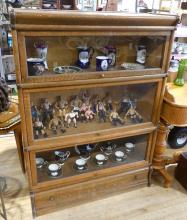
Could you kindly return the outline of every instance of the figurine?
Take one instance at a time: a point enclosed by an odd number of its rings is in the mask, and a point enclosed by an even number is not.
[[[48,123],[49,122],[53,115],[53,109],[51,104],[46,97],[43,101],[42,99],[41,110],[42,108],[43,118],[43,122],[46,127]]]
[[[97,112],[99,118],[99,122],[101,122],[103,120],[105,123],[106,121],[106,110],[104,105],[103,102],[100,101],[102,100],[98,100],[96,108],[96,112]]]
[[[62,109],[66,108],[68,104],[66,100],[62,99],[64,98],[60,96],[58,96],[57,95],[56,100],[54,107],[55,105],[55,109]]]
[[[36,105],[32,105],[31,108],[31,113],[33,121],[34,123],[36,120],[36,118],[40,118],[41,120],[41,114]]]
[[[77,126],[77,120],[79,117],[78,112],[71,111],[71,112],[66,114],[65,117],[65,122],[67,123],[67,127],[69,128],[72,121],[74,124],[75,129]]]
[[[112,124],[112,125],[117,126],[118,124],[123,125],[124,123],[124,122],[117,112],[115,108],[110,114],[109,118]]]
[[[88,105],[87,107],[86,103],[83,102],[83,103],[80,109],[80,118],[81,122],[82,122],[86,120],[85,113],[88,109]]]
[[[79,98],[78,95],[76,95],[71,102],[71,106],[73,107],[73,112],[78,112],[79,114],[80,108],[81,104],[82,106],[82,102]]]
[[[93,119],[95,115],[95,113],[91,110],[91,106],[88,106],[86,111],[85,112],[85,117],[87,121],[88,123],[88,121]]]
[[[123,97],[120,103],[120,105],[119,114],[124,113],[122,112],[127,113],[128,109],[129,111],[130,106],[130,102],[129,98]]]
[[[82,95],[82,99],[83,103],[85,103],[87,106],[90,102],[90,96],[86,93],[88,92],[84,92]]]
[[[105,103],[106,103],[106,107],[107,111],[111,112],[113,110],[113,106],[112,99],[109,93],[107,93],[104,99]]]
[[[134,123],[141,123],[143,120],[142,116],[137,112],[135,108],[136,108],[135,103],[133,105],[132,101],[128,102],[130,103],[130,107],[126,114],[125,115],[124,119],[126,122],[127,117],[130,116],[130,117]]]
[[[51,129],[55,135],[56,133],[57,135],[57,129],[59,128],[63,134],[66,130],[64,129],[64,125],[63,121],[58,118],[54,115],[50,121],[49,124],[49,129]]]
[[[38,139],[40,134],[41,134],[46,138],[48,136],[46,132],[46,129],[42,122],[40,121],[39,117],[37,117],[35,123],[34,121],[34,126],[33,126],[35,134],[35,139]]]

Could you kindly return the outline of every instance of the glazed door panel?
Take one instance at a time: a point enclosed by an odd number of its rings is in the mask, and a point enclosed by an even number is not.
[[[61,142],[68,143],[68,141],[73,142],[73,139],[80,142],[84,139],[100,138],[104,138],[104,135],[114,135],[114,137],[122,135],[128,131],[128,126],[132,133],[134,128],[138,129],[148,128],[151,123],[155,123],[155,113],[153,110],[157,108],[158,104],[158,100],[160,93],[158,92],[161,80],[149,81],[144,80],[137,83],[133,83],[129,85],[125,83],[112,84],[97,85],[71,87],[44,89],[27,90],[27,92],[24,91],[25,114],[27,119],[27,130],[29,135],[28,140],[29,146],[34,144],[39,145],[46,142],[46,145],[55,140]]]
[[[37,33],[33,32],[29,36],[28,32],[25,37],[24,33],[20,33],[20,46],[22,53],[20,53],[22,64],[21,68],[22,76],[22,82],[49,82],[63,80],[67,81],[90,79],[111,78],[121,76],[148,75],[160,74],[165,72],[165,67],[164,65],[166,52],[169,42],[169,37],[163,34],[153,36],[149,32],[140,37],[140,36],[132,34],[132,37],[123,32],[116,33],[110,32],[105,35],[101,33],[95,33],[94,37],[85,31],[83,35],[72,32],[71,35],[67,32],[56,32],[52,37],[44,32],[37,36]]]

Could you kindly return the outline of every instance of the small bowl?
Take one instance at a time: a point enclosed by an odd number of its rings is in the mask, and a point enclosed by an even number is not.
[[[75,162],[75,165],[78,170],[84,170],[86,166],[86,160],[85,160],[81,158],[79,160],[78,158]]]
[[[71,9],[71,5],[63,5],[63,8],[69,10],[67,9]]]
[[[121,68],[122,68],[126,70],[140,70],[145,69],[145,66],[137,63],[123,63],[122,65],[121,63]]]
[[[49,165],[48,163],[48,168],[47,166],[48,169],[48,173],[49,171],[50,176],[54,177],[59,176],[61,169],[61,165],[57,163],[53,162],[52,161]]]
[[[103,165],[105,161],[106,162],[108,158],[109,157],[107,157],[103,154],[98,154],[95,156],[96,162],[98,165]]]
[[[35,162],[36,160],[36,167],[40,169],[41,168],[42,168],[45,163],[44,159],[41,157],[36,157]]]
[[[130,152],[134,151],[135,147],[135,144],[134,144],[130,142],[126,143],[125,144],[126,153],[130,153]]]
[[[117,150],[119,151],[115,151],[115,153],[114,153],[116,161],[120,162],[126,159],[127,157],[127,156],[123,151]]]

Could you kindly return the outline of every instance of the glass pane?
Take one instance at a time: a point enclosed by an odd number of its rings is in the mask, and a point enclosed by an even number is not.
[[[53,180],[56,178],[63,178],[71,176],[107,168],[136,162],[144,160],[146,155],[147,143],[148,135],[140,135],[140,136],[111,140],[103,142],[72,147],[64,149],[53,150],[42,152],[36,153],[37,174],[38,182]]]
[[[46,138],[92,132],[98,132],[99,130],[103,130],[135,124],[147,122],[151,121],[152,112],[155,94],[157,88],[156,83],[144,83],[146,84],[112,86],[96,87],[85,89],[78,89],[44,92],[30,94],[33,129],[34,139]]]
[[[70,74],[99,71],[132,70],[148,68],[160,68],[162,65],[162,60],[164,49],[165,37],[159,36],[136,37],[112,36],[110,33],[106,36],[99,36],[91,37],[87,36],[67,37],[26,37],[26,46],[27,58],[28,76],[42,76],[62,74]]]

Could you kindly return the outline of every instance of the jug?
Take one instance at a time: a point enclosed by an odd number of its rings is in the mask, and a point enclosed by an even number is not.
[[[93,47],[81,46],[76,48],[78,49],[78,57],[77,64],[80,68],[85,69],[89,67],[91,59],[93,55],[94,51]]]

